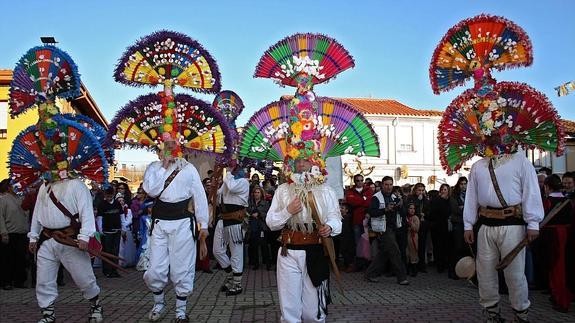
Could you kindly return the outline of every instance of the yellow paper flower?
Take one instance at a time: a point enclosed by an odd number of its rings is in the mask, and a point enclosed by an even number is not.
[[[484,127],[484,128],[489,129],[493,129],[494,123],[495,122],[491,119],[488,120],[483,123]]]
[[[488,146],[485,150],[485,156],[488,157],[492,157],[494,154],[493,150],[489,147]]]
[[[292,124],[290,128],[295,136],[300,137],[301,133],[303,129],[303,127],[302,123],[298,121],[298,122]]]
[[[291,148],[288,154],[289,155],[291,159],[297,159],[297,156],[298,158],[300,154],[299,150],[294,147],[291,147]]]
[[[49,114],[51,115],[55,115],[59,112],[57,107],[53,104],[48,104],[46,109]]]
[[[63,170],[67,169],[68,165],[67,161],[61,161],[57,163],[57,167],[59,170]]]

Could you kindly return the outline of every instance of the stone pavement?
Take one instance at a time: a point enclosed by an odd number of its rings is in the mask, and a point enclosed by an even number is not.
[[[328,321],[333,322],[481,322],[481,309],[477,303],[478,291],[466,281],[454,281],[431,271],[427,274],[422,274],[410,279],[411,286],[401,286],[395,283],[395,278],[384,278],[378,283],[365,282],[361,273],[342,274],[344,295],[340,294],[332,281],[333,304],[329,308]],[[244,274],[244,294],[228,297],[218,291],[226,276],[222,271],[211,274],[197,273],[194,293],[189,300],[189,314],[192,322],[277,322],[280,318],[274,271],[258,270],[247,270]],[[103,278],[100,269],[95,269],[102,291],[101,297],[107,322],[146,322],[146,314],[152,306],[152,296],[143,284],[142,273],[131,270],[120,279]],[[36,322],[40,316],[33,289],[16,289],[11,291],[0,290],[0,322]],[[67,276],[67,285],[60,288],[60,295],[56,305],[56,313],[59,322],[86,322],[88,303],[82,299],[71,279]],[[531,322],[575,322],[575,305],[568,314],[559,313],[551,309],[547,296],[536,290],[530,296],[533,303],[530,313]],[[173,320],[174,293],[171,286],[167,291],[167,300],[170,310],[165,322]],[[506,318],[512,318],[507,297],[502,302],[503,313]]]

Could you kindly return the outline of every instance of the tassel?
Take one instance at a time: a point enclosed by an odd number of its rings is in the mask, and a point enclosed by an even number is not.
[[[318,299],[318,308],[317,319],[320,320],[322,315],[322,313],[328,314],[327,307],[332,302],[331,299],[331,293],[329,287],[329,279],[325,279],[327,280],[322,281],[321,286],[317,287]]]

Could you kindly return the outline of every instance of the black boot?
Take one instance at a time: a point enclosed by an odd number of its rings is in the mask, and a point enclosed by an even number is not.
[[[522,311],[517,311],[514,309],[513,308],[514,316],[513,322],[522,323],[527,323],[529,322],[528,317],[528,309],[526,309]]]
[[[232,283],[231,287],[227,290],[226,295],[227,296],[231,296],[241,294],[242,292],[243,291],[241,282],[242,278],[241,274],[237,275],[236,273],[233,277]]]
[[[231,275],[227,277],[225,283],[221,286],[220,291],[221,292],[227,292],[231,287],[232,289],[233,281],[233,276]]]
[[[99,300],[98,295],[90,300],[91,303],[89,316],[88,321],[88,322],[92,323],[96,323],[103,322],[103,310]]]
[[[42,318],[38,323],[50,323],[55,322],[54,307],[54,305],[52,304],[45,308],[41,308]]]
[[[488,323],[502,323],[506,321],[502,318],[500,314],[500,310],[498,304],[496,304],[490,307],[484,308],[484,313],[485,321]]]

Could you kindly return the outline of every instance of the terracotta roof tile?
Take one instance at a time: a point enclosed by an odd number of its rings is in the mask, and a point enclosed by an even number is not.
[[[432,110],[418,110],[425,113],[426,113],[430,116],[442,116],[444,111]]]
[[[11,71],[13,70],[5,69],[0,69],[0,85],[9,85],[12,79],[13,72]]]
[[[441,112],[429,110],[420,110],[412,108],[395,100],[389,99],[361,98],[335,98],[351,105],[363,113],[366,114],[394,115],[411,116],[423,116],[427,117],[432,116],[441,116]]]
[[[562,119],[561,121],[564,128],[566,134],[573,136],[575,135],[575,122],[570,120],[566,120]]]
[[[412,108],[397,101],[392,99],[362,98],[342,98],[334,97],[333,99],[344,102],[352,106],[359,111],[364,114],[387,115],[416,116],[428,117],[437,116],[441,116],[443,112],[434,110],[420,110]],[[284,95],[280,98],[283,100],[292,98],[292,95]]]

